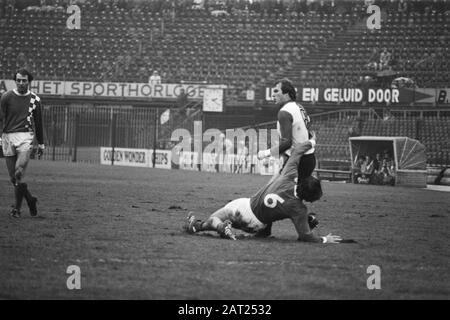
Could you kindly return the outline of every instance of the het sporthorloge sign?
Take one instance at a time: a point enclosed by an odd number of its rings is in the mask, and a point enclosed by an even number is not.
[[[186,92],[189,98],[202,100],[205,89],[209,89],[224,88],[224,86],[192,84],[160,84],[152,85],[148,83],[132,83],[110,82],[82,82],[72,81],[34,80],[31,84],[30,89],[38,95],[59,96],[118,98],[130,99],[151,98],[161,98],[174,99],[179,96],[182,88]],[[16,83],[12,80],[0,80],[0,93],[16,88]]]

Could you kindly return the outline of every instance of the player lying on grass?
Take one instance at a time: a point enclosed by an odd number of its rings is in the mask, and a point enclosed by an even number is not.
[[[314,177],[310,176],[297,182],[297,166],[302,155],[315,145],[315,134],[313,138],[303,143],[295,145],[292,153],[283,170],[251,198],[241,198],[231,201],[222,208],[213,213],[206,221],[196,220],[194,215],[190,211],[184,228],[189,234],[204,231],[216,231],[223,237],[236,240],[231,228],[239,229],[249,233],[256,233],[261,235],[260,231],[265,229],[268,224],[280,220],[289,218],[293,223],[298,234],[298,241],[329,243],[339,243],[342,239],[338,236],[330,234],[323,237],[313,234],[312,230],[315,226],[315,220],[308,218],[307,209],[302,201],[313,202],[321,198],[322,192],[320,181]],[[264,235],[270,236],[270,233]]]

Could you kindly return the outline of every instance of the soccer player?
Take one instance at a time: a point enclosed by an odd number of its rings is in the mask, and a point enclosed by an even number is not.
[[[292,83],[289,79],[277,80],[272,92],[272,98],[275,103],[281,107],[278,113],[277,129],[280,139],[280,144],[269,149],[257,152],[260,160],[266,157],[273,156],[280,157],[283,166],[287,161],[291,154],[293,144],[302,143],[309,139],[308,125],[311,120],[303,107],[296,102],[296,90]],[[301,180],[311,176],[316,166],[316,159],[314,153],[314,147],[305,152],[298,164],[298,179]],[[266,236],[271,234],[271,224],[268,224],[265,230],[261,230],[261,236]]]
[[[261,159],[271,156],[280,156],[284,165],[291,154],[292,145],[299,143],[303,143],[309,139],[308,125],[311,120],[303,107],[296,102],[296,90],[292,83],[289,79],[282,79],[277,81],[272,94],[272,98],[277,105],[281,107],[278,113],[277,130],[280,137],[280,145],[258,152],[258,158]],[[311,175],[315,168],[316,160],[314,153],[314,146],[303,155],[298,165],[298,169],[299,179],[305,178]]]
[[[241,198],[231,201],[222,208],[213,213],[206,221],[196,220],[192,212],[188,214],[185,230],[190,233],[215,230],[223,237],[237,240],[231,229],[233,227],[249,233],[256,233],[265,229],[267,225],[282,219],[290,219],[293,223],[297,232],[299,241],[329,243],[339,243],[342,239],[338,236],[329,234],[323,238],[312,233],[311,225],[308,219],[307,209],[303,201],[313,202],[321,198],[322,192],[320,181],[312,176],[296,181],[298,164],[303,154],[315,146],[315,138],[301,144],[296,144],[286,164],[279,175],[273,177],[269,183],[261,189],[252,198]]]
[[[33,77],[26,69],[19,69],[14,76],[17,88],[9,91],[2,95],[0,102],[0,122],[3,126],[2,133],[2,149],[5,157],[7,169],[12,183],[14,187],[15,203],[10,215],[16,218],[20,217],[22,201],[25,196],[32,217],[37,215],[37,198],[32,196],[24,180],[25,171],[29,161],[33,142],[35,135],[38,143],[38,157],[42,156],[45,147],[43,141],[42,107],[40,98],[28,89]]]

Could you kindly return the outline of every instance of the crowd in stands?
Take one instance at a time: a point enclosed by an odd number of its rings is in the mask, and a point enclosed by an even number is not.
[[[392,158],[387,150],[385,150],[382,156],[379,152],[373,157],[369,155],[360,155],[354,164],[353,169],[353,179],[355,183],[364,184],[391,185],[395,185],[395,167]]]

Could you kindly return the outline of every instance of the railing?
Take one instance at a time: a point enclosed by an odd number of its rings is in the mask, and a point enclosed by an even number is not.
[[[100,161],[99,149],[101,146],[129,148],[165,148],[165,144],[170,141],[171,132],[182,124],[186,128],[192,130],[192,122],[201,115],[201,109],[196,108],[190,117],[183,117],[178,122],[173,120],[173,111],[167,123],[161,124],[160,118],[165,109],[161,108],[148,108],[144,107],[134,108],[120,108],[104,106],[103,107],[47,106],[43,111],[45,143],[48,147],[43,159],[51,160],[98,162]]]
[[[352,182],[352,171],[333,170],[319,169],[315,169],[316,175],[317,173],[317,178],[323,180],[327,179],[333,181],[341,181]]]

